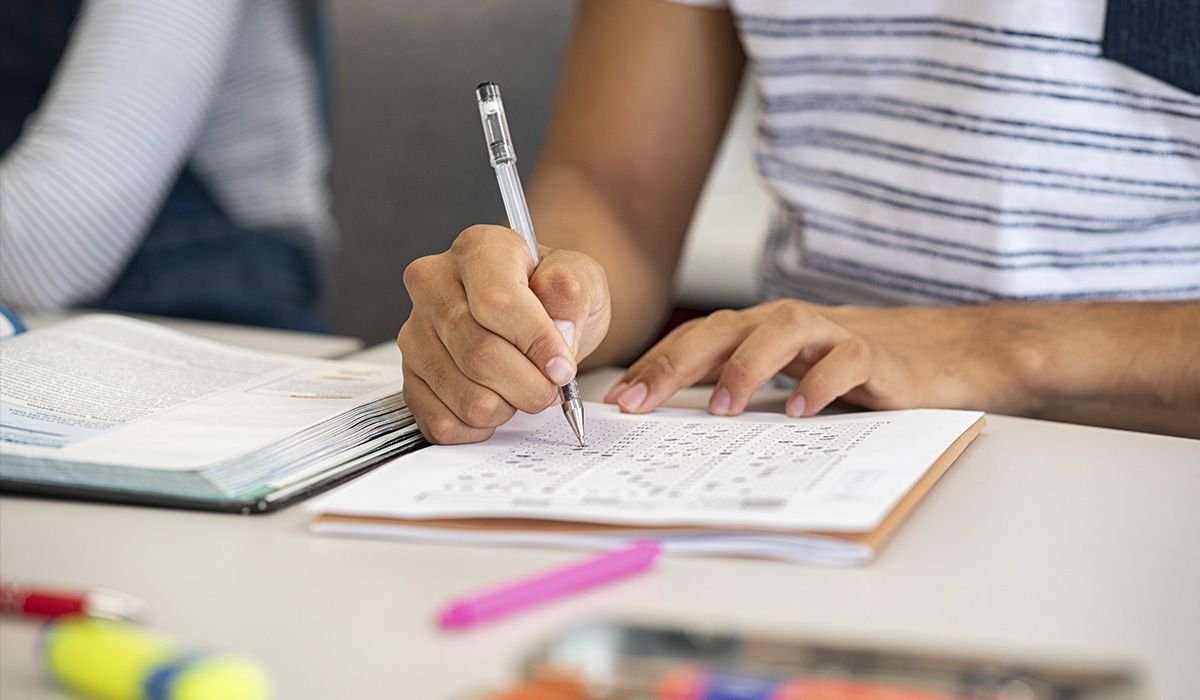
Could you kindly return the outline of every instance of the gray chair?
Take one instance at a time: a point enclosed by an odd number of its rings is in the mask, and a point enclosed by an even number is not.
[[[556,87],[575,11],[575,2],[564,0],[355,0],[329,3],[332,17],[334,80],[334,200],[342,241],[335,277],[334,320],[338,331],[377,343],[392,338],[411,309],[402,281],[403,268],[414,258],[444,250],[461,229],[474,223],[503,221],[503,209],[484,147],[472,91],[479,82],[492,79],[502,85],[523,177],[528,178],[537,157]]]

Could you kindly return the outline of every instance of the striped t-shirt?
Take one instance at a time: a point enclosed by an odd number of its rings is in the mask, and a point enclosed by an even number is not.
[[[293,0],[85,0],[50,88],[15,144],[0,156],[0,300],[27,310],[53,310],[95,302],[111,287],[136,251],[181,170],[188,166],[237,225],[288,232],[308,247],[327,248],[334,235],[327,184],[328,146],[321,120],[317,74],[303,37],[299,4]]]
[[[1200,70],[1200,47],[1162,47],[1163,35],[1129,36],[1145,29],[1112,14],[1130,8],[1130,0],[906,0],[680,0],[691,4],[730,7],[761,95],[757,162],[784,210],[763,254],[762,280],[767,296],[853,304],[973,303],[1000,300],[1162,300],[1200,298],[1200,96],[1194,93]],[[1154,72],[1156,60],[1122,62],[1111,57],[1141,43],[1158,51],[1169,83],[1124,63]],[[1142,11],[1176,5],[1193,0],[1142,0]]]

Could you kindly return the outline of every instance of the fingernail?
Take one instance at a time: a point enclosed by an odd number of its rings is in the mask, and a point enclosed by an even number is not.
[[[566,358],[560,357],[555,357],[548,361],[545,367],[546,374],[557,386],[563,386],[569,383],[573,377],[573,373],[571,363]]]
[[[603,400],[606,403],[611,403],[615,402],[616,398],[620,396],[628,385],[628,381],[620,381],[607,392]]]
[[[558,328],[572,353],[576,352],[575,342],[576,330],[574,322],[566,320],[555,320],[554,323]]]
[[[788,416],[793,417],[802,417],[806,409],[806,400],[804,396],[798,394],[790,399],[785,409]]]
[[[636,411],[643,405],[648,393],[648,388],[646,384],[639,382],[622,393],[617,400],[621,408],[628,411]]]
[[[731,396],[729,392],[725,387],[721,386],[716,389],[710,400],[708,408],[709,412],[714,415],[728,415],[731,403]]]

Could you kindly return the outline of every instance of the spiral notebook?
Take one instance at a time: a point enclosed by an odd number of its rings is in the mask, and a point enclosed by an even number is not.
[[[646,537],[660,540],[666,551],[683,554],[755,556],[819,564],[868,563],[984,426],[984,415],[974,411],[916,410],[850,414],[800,420],[764,413],[719,418],[694,410],[662,409],[648,415],[629,416],[608,405],[587,403],[588,445],[578,447],[558,410],[518,416],[484,444],[458,446],[436,446],[396,459],[373,473],[311,503],[313,533],[422,541],[597,548]]]

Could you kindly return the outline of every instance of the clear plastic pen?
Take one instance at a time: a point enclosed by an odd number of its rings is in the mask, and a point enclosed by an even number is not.
[[[535,268],[540,262],[539,248],[516,165],[516,155],[513,146],[498,85],[489,81],[479,85],[475,91],[491,164],[494,168],[511,228],[521,235],[529,249]],[[560,388],[561,406],[567,420],[580,445],[584,445],[584,413],[577,382],[573,380]]]

